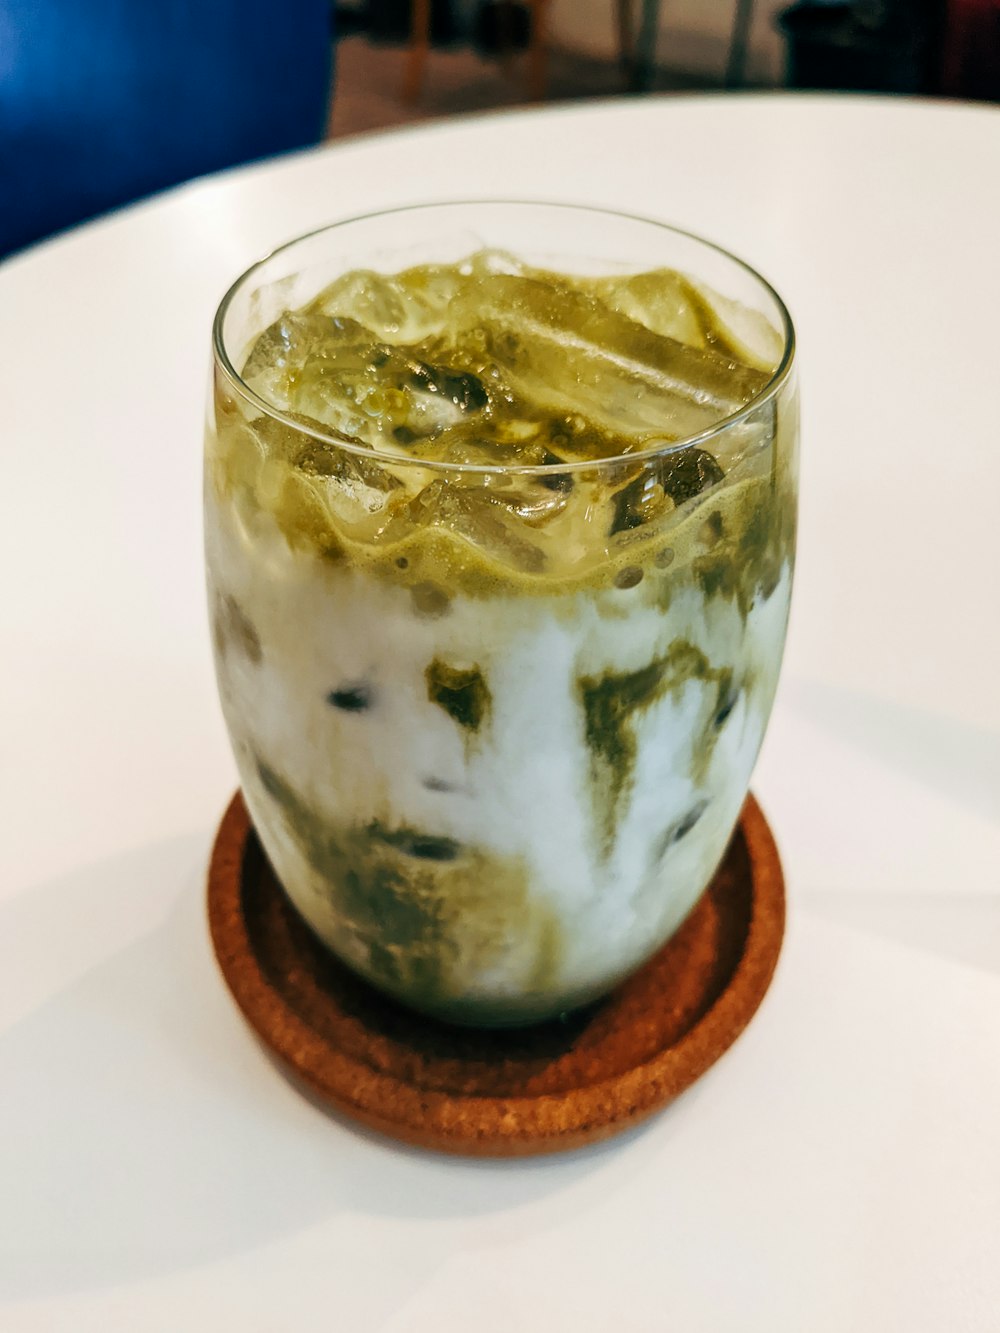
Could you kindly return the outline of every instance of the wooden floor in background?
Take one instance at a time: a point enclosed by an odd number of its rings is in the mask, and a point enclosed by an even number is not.
[[[372,43],[363,37],[351,36],[338,42],[334,91],[328,135],[334,138],[426,121],[446,116],[528,104],[523,57],[516,56],[505,69],[497,59],[484,59],[468,48],[430,51],[422,93],[416,103],[406,103],[402,93],[406,47]],[[615,61],[603,61],[555,49],[550,54],[547,102],[614,96],[625,93],[625,77]],[[722,84],[680,71],[663,70],[657,75],[657,91],[690,91],[717,88]]]

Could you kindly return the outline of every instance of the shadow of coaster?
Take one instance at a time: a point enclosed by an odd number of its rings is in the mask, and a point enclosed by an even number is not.
[[[750,1021],[768,988],[779,955],[784,926],[784,887],[780,860],[767,822],[753,797],[748,797],[724,861],[698,904],[676,934],[645,966],[607,998],[564,1019],[521,1029],[489,1030],[452,1027],[412,1012],[373,989],[331,955],[299,917],[273,875],[238,793],[226,812],[216,837],[208,880],[208,914],[214,949],[226,982],[251,1026],[286,1069],[324,1103],[386,1135],[421,1147],[470,1156],[526,1156],[580,1147],[624,1131],[667,1104],[717,1061]]]

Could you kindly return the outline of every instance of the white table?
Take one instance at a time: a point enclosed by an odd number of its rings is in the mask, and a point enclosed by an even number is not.
[[[1000,474],[996,350],[1000,288],[1000,114],[993,109],[846,98],[775,96],[647,100],[493,116],[362,139],[197,183],[41,246],[0,268],[2,874],[0,878],[0,1329],[23,1330],[546,1329],[993,1330],[1000,1326],[1000,797]],[[213,968],[203,918],[203,872],[212,829],[236,780],[214,695],[203,605],[199,516],[201,427],[211,314],[229,279],[270,246],[334,218],[404,201],[496,194],[598,203],[672,220],[745,255],[783,291],[799,328],[804,411],[801,557],[783,684],[754,786],[778,834],[790,885],[791,923],[778,979],[753,1027],[706,1080],[646,1129],[603,1149],[525,1165],[453,1162],[394,1149],[326,1117],[281,1080],[248,1034]]]

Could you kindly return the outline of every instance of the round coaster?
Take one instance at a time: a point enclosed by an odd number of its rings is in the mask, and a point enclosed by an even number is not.
[[[714,879],[683,926],[655,957],[608,998],[563,1019],[523,1029],[493,1030],[455,1028],[411,1012],[374,990],[333,957],[297,915],[273,874],[237,793],[218,830],[209,872],[208,907],[212,940],[224,977],[250,1025],[294,1077],[339,1111],[382,1133],[415,1145],[469,1156],[523,1156],[575,1148],[623,1131],[665,1105],[702,1075],[732,1044],[754,1014],[768,987],[780,949],[784,925],[784,881],[773,836],[756,801],[748,797],[731,844]]]

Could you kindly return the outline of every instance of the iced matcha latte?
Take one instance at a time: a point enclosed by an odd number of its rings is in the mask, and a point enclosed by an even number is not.
[[[692,908],[720,860],[742,804],[774,694],[786,627],[794,552],[797,420],[788,316],[766,284],[722,251],[651,223],[575,208],[474,204],[411,209],[336,226],[281,250],[238,282],[219,312],[205,487],[209,596],[221,699],[250,814],[278,877],[300,914],[340,958],[380,988],[422,1010],[463,1023],[521,1023],[566,1011],[606,992],[661,945]]]

